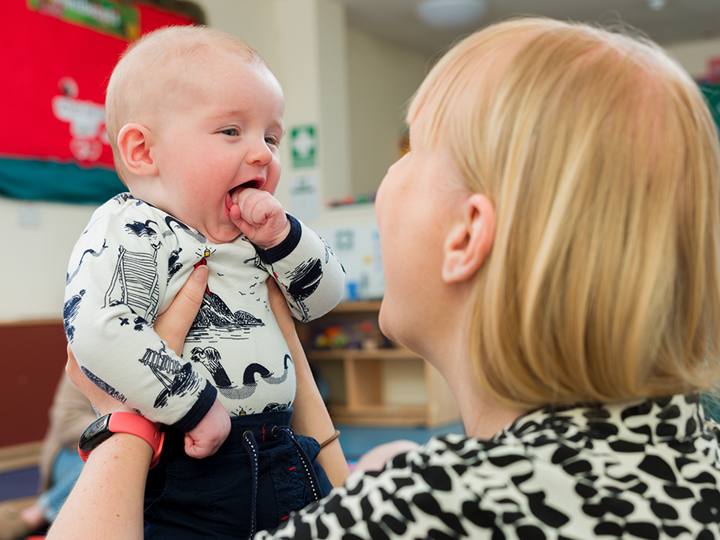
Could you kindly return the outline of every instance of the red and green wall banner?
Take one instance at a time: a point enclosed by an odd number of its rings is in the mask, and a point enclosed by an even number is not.
[[[163,26],[191,24],[195,22],[187,15],[166,10],[150,4],[121,0],[3,0],[0,40],[5,43],[4,53],[0,54],[0,72],[4,81],[0,88],[0,108],[2,115],[0,134],[0,196],[23,199],[57,201],[73,203],[101,203],[125,189],[115,172],[104,120],[104,99],[107,82],[115,64],[128,43],[144,33]]]

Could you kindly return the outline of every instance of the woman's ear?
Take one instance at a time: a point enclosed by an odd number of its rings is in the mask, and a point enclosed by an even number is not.
[[[457,283],[469,280],[476,274],[486,259],[492,247],[494,241],[496,220],[494,206],[491,200],[485,195],[476,193],[471,195],[463,203],[461,219],[452,226],[446,238],[443,255],[442,278],[447,283]]]
[[[156,175],[158,171],[154,158],[154,154],[152,150],[152,137],[149,129],[137,123],[131,123],[123,126],[118,135],[118,146],[121,157],[126,168],[133,174],[139,176]]]

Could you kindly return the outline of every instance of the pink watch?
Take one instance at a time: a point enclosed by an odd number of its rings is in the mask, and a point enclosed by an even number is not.
[[[150,468],[156,467],[161,455],[164,439],[164,435],[153,422],[137,414],[122,412],[117,412],[103,416],[89,426],[80,438],[78,452],[83,461],[87,461],[91,452],[100,444],[116,433],[126,433],[135,435],[145,440],[152,447],[153,453]]]

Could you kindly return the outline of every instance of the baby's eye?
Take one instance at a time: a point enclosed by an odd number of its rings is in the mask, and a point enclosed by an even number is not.
[[[275,146],[279,146],[280,142],[276,137],[266,137],[265,140],[266,143]]]
[[[239,130],[236,128],[228,128],[220,131],[220,133],[230,136],[234,137],[239,135]]]

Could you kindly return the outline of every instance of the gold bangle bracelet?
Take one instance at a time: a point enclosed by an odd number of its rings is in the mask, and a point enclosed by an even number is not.
[[[334,434],[328,438],[328,439],[321,443],[320,444],[320,449],[322,449],[329,444],[335,440],[339,437],[341,432],[339,430],[335,430]]]

